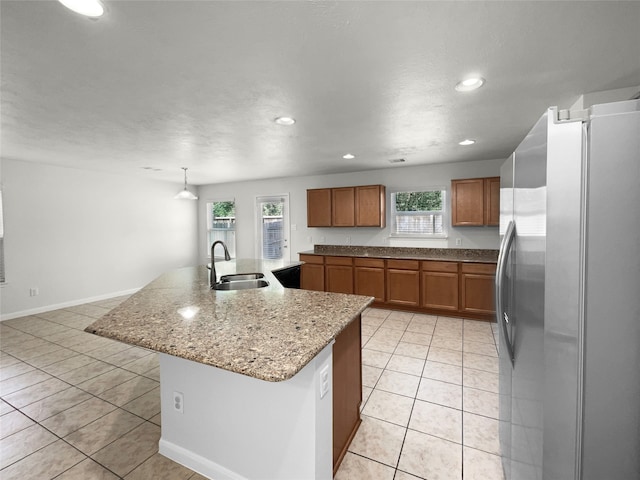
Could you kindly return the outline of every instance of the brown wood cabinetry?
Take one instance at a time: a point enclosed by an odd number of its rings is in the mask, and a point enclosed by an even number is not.
[[[451,184],[452,200],[452,226],[478,226],[489,225],[493,226],[499,224],[499,203],[500,181],[500,177],[490,177],[486,178],[479,178],[452,180]]]
[[[361,227],[385,227],[386,223],[386,188],[382,185],[370,185],[368,186],[360,186],[356,187],[355,208],[356,222],[356,226]]]
[[[386,279],[386,303],[393,305],[398,305],[416,307],[420,305],[420,282],[419,261],[409,260],[387,260]]]
[[[325,256],[325,290],[329,292],[353,294],[354,290],[353,263],[352,257],[332,256]]]
[[[354,289],[356,294],[374,297],[376,302],[385,302],[385,277],[384,260],[382,259],[356,257],[354,260]]]
[[[494,279],[496,266],[493,264],[479,264],[481,263],[467,264],[463,263],[461,267],[460,283],[461,287],[461,311],[464,312],[478,314],[491,314],[495,313],[494,301],[495,283]]]
[[[454,262],[428,261],[423,261],[421,266],[422,274],[422,300],[421,305],[426,308],[442,310],[458,311],[459,307],[459,286],[458,263]]]
[[[330,188],[324,188],[322,189],[313,189],[307,190],[307,223],[308,227],[330,227],[332,224],[331,216],[332,208],[332,194]]]
[[[316,189],[307,190],[307,227],[386,227],[386,191],[384,185],[367,185],[362,186]]]
[[[324,267],[324,256],[308,255],[300,254],[300,261],[306,262],[301,267],[301,274],[300,285],[301,289],[323,291],[325,290]]]

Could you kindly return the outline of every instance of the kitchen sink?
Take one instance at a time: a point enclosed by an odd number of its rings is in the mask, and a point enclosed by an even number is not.
[[[249,280],[253,280],[262,279],[265,275],[262,273],[243,273],[239,274],[234,274],[224,275],[220,277],[220,283],[235,281]]]
[[[263,288],[268,286],[269,282],[261,278],[257,279],[241,280],[233,280],[222,281],[214,285],[213,288],[215,290],[222,290],[226,291],[231,290],[243,290],[248,289]]]

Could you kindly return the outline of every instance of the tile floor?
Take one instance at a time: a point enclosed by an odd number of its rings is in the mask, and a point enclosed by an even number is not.
[[[0,479],[22,479],[105,479],[187,479],[196,480],[205,478],[159,455],[160,420],[159,369],[156,353],[85,333],[83,329],[125,299],[122,297],[0,322]],[[363,314],[363,422],[335,479],[340,480],[478,479],[501,480],[497,433],[497,358],[494,331],[489,323],[372,309]]]

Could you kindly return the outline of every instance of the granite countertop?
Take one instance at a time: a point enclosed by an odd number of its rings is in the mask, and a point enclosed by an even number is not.
[[[181,268],[165,273],[88,327],[87,332],[260,379],[275,382],[291,378],[298,372],[326,346],[373,301],[371,297],[283,288],[271,272],[287,266],[295,266],[301,262],[279,262],[245,259],[215,262],[218,277],[225,274],[263,272],[270,285],[265,288],[229,291],[214,291],[209,288],[209,269],[205,266]]]
[[[300,254],[315,255],[345,256],[360,257],[367,257],[391,259],[404,259],[427,260],[486,263],[497,263],[498,250],[478,249],[425,248],[370,246],[315,245],[314,250],[299,252]]]

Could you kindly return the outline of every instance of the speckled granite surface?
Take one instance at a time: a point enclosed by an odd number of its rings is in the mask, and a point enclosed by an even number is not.
[[[408,259],[429,260],[438,260],[462,262],[497,263],[498,250],[476,249],[425,248],[395,247],[373,246],[358,246],[314,245],[314,250],[310,251],[298,252],[301,254],[343,256],[357,256],[379,258]]]
[[[87,332],[268,381],[282,381],[293,377],[374,300],[370,297],[283,288],[272,274],[283,263],[255,260],[238,260],[229,262],[215,262],[218,275],[237,273],[263,272],[270,285],[266,288],[230,291],[213,291],[208,287],[209,270],[204,266],[183,268],[165,273],[110,312],[86,328]]]

